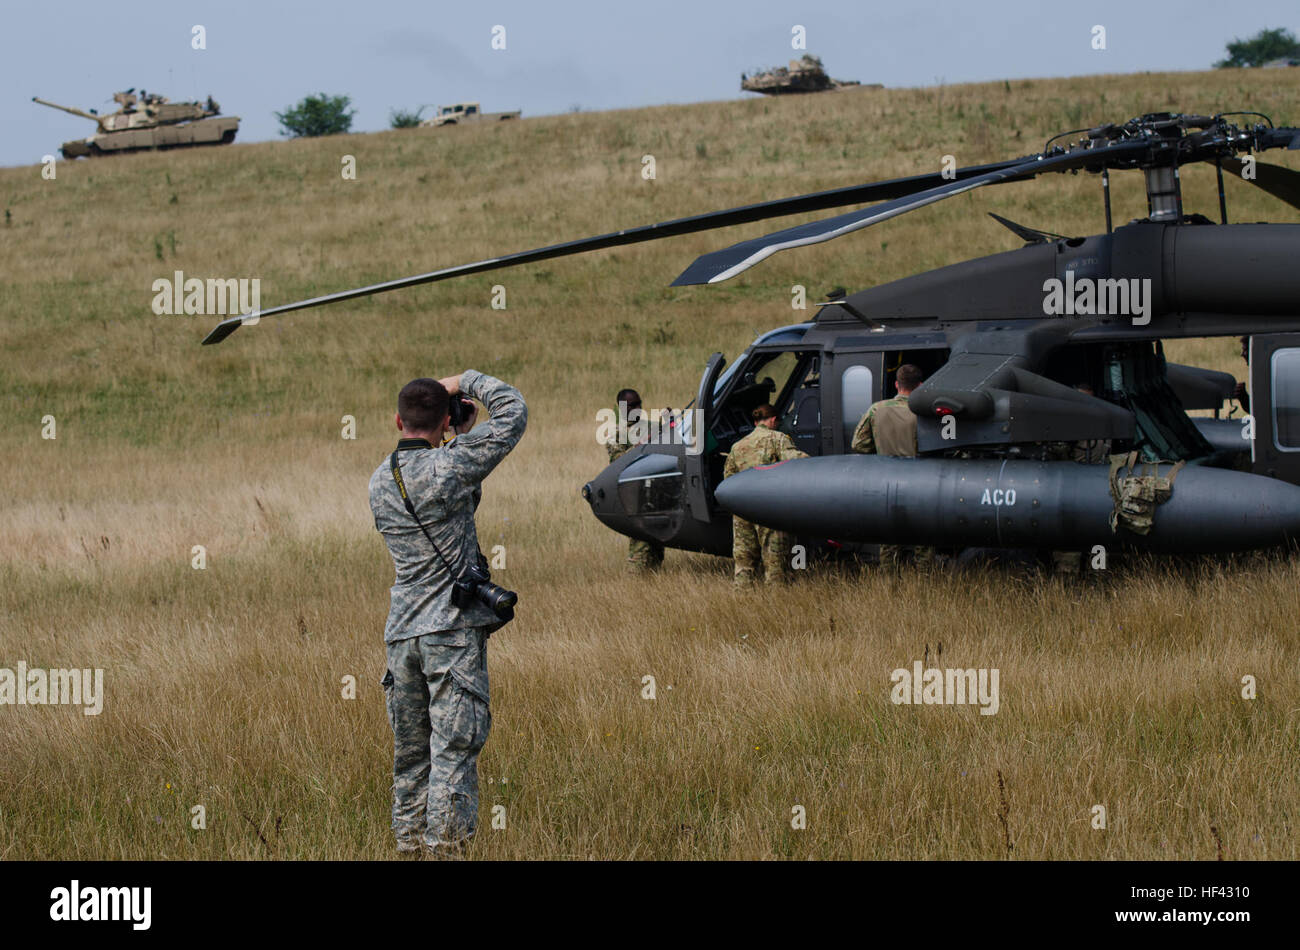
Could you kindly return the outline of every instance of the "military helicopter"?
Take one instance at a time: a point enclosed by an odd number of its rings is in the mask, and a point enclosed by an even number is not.
[[[1232,551],[1271,546],[1300,534],[1300,224],[1228,224],[1224,171],[1300,209],[1300,173],[1256,160],[1254,152],[1300,148],[1300,128],[1278,128],[1262,113],[1236,112],[1211,116],[1158,113],[1052,137],[1040,153],[998,162],[796,196],[601,235],[305,300],[225,320],[202,341],[210,345],[261,317],[508,266],[804,212],[875,202],[871,206],[749,240],[699,257],[672,284],[678,286],[725,281],[783,249],[825,242],[976,188],[1080,170],[1100,175],[1107,232],[1087,237],[1063,237],[993,216],[1026,242],[1022,248],[951,265],[850,294],[832,292],[812,322],[782,327],[760,336],[725,372],[722,353],[708,360],[691,410],[667,436],[662,432],[620,457],[581,490],[597,518],[620,533],[687,550],[729,555],[732,514],[792,532],[818,548],[868,547],[880,543],[1080,549],[1096,544],[1160,551]],[[918,365],[927,378],[907,399],[917,418],[918,457],[903,459],[848,453],[853,430],[870,403],[893,393],[893,374],[904,362]],[[1253,416],[1244,422],[1217,416],[1237,383],[1231,375],[1164,361],[1163,339],[1221,336],[1246,337]],[[720,480],[726,451],[752,428],[749,411],[765,401],[777,408],[781,427],[810,457]],[[1120,227],[1111,225],[1110,171],[1139,169],[1145,177],[1149,216]],[[1183,210],[1179,169],[1210,162],[1218,177],[1219,223]],[[1117,486],[1158,476],[1163,464],[1166,479],[1153,520],[1142,529],[1123,519]],[[1056,460],[1052,447],[1103,440],[1119,462],[1108,467]],[[1215,418],[1190,418],[1197,409],[1215,409]],[[1232,116],[1258,120],[1239,127]]]

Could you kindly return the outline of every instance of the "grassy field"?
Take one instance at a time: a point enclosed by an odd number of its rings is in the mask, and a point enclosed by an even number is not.
[[[409,378],[477,368],[519,385],[532,409],[521,446],[488,482],[478,524],[484,545],[506,545],[502,582],[522,593],[520,618],[491,641],[495,728],[481,760],[483,831],[470,849],[474,858],[1299,858],[1300,641],[1297,564],[1264,555],[1177,569],[1131,565],[1077,590],[1043,578],[811,573],[790,591],[733,593],[727,561],[670,551],[663,573],[643,581],[622,574],[623,541],[592,519],[577,490],[604,465],[594,415],[622,385],[638,386],[650,406],[686,403],[712,350],[736,357],[758,332],[808,316],[790,309],[790,286],[859,288],[1019,244],[984,212],[1065,234],[1103,229],[1099,182],[1071,175],[968,194],[828,245],[782,254],[722,287],[667,288],[695,255],[794,222],[789,219],[490,274],[265,321],[212,348],[198,345],[216,318],[152,314],[153,280],[173,275],[259,278],[264,305],[690,213],[938,168],[947,153],[962,166],[1036,151],[1055,132],[1154,111],[1259,110],[1300,125],[1300,69],[1026,81],[705,104],[60,163],[51,182],[36,167],[0,169],[0,349],[0,667],[103,667],[106,697],[96,718],[71,707],[0,706],[0,858],[382,858],[392,855],[388,824],[391,741],[379,687],[391,562],[369,519],[365,480],[391,449],[394,393]],[[893,706],[889,672],[941,651],[941,666],[999,668],[1002,708]],[[1239,182],[1228,182],[1232,220],[1299,221],[1300,215]],[[1170,357],[1242,374],[1234,340],[1171,345]],[[1140,175],[1115,176],[1116,221],[1146,214]],[[1215,214],[1213,171],[1190,169],[1183,178],[1188,209]],[[493,805],[506,805],[506,829],[489,828]],[[506,287],[507,309],[489,307],[494,284]],[[657,699],[641,699],[643,676],[656,677]],[[1241,698],[1245,675],[1258,680],[1258,699]],[[655,156],[656,180],[641,179],[644,154]],[[206,570],[190,567],[194,545],[206,548]],[[57,439],[42,439],[43,416],[55,416]],[[206,829],[190,826],[193,806],[205,806]],[[355,157],[357,180],[342,179],[344,156]],[[356,439],[342,439],[343,416],[356,418]],[[794,807],[806,809],[807,829],[791,829]],[[1093,828],[1094,805],[1106,808],[1107,828]]]

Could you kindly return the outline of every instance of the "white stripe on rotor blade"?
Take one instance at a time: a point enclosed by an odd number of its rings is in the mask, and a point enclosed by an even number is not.
[[[728,279],[750,268],[778,251],[824,242],[951,196],[963,193],[1006,176],[1001,173],[991,173],[981,178],[972,180],[961,187],[948,190],[938,194],[931,194],[908,203],[867,217],[826,232],[764,246],[753,254],[707,281],[711,284]]]

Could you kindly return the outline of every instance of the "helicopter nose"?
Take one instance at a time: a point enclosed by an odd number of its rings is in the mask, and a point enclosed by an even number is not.
[[[591,506],[592,512],[601,518],[621,513],[621,509],[616,488],[616,477],[607,471],[581,486],[581,497]]]
[[[581,487],[581,496],[589,505],[593,515],[607,527],[624,535],[634,528],[620,496],[618,484],[618,471],[621,467],[617,462],[609,466]]]

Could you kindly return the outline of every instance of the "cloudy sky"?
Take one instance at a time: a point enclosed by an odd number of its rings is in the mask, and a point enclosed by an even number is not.
[[[357,111],[353,131],[385,129],[391,109],[478,99],[488,111],[521,109],[529,115],[738,98],[740,73],[789,60],[793,25],[806,27],[807,51],[821,56],[832,76],[896,86],[1116,72],[1204,69],[1223,56],[1225,41],[1269,27],[1300,28],[1295,0],[1261,0],[1247,4],[1187,0],[1176,5],[1116,0],[1067,5],[1029,0],[933,0],[806,2],[795,0],[691,0],[478,2],[427,0],[259,0],[63,0],[0,0],[0,165],[33,164],[64,141],[91,134],[90,122],[33,104],[32,95],[75,106],[112,111],[111,92],[133,86],[161,92],[176,100],[215,96],[227,114],[241,116],[240,141],[276,139],[279,127],[273,115],[312,92],[349,95]],[[1092,27],[1105,26],[1107,49],[1092,50]],[[504,26],[506,49],[492,49],[493,27]],[[191,47],[195,25],[204,26],[206,50]]]

